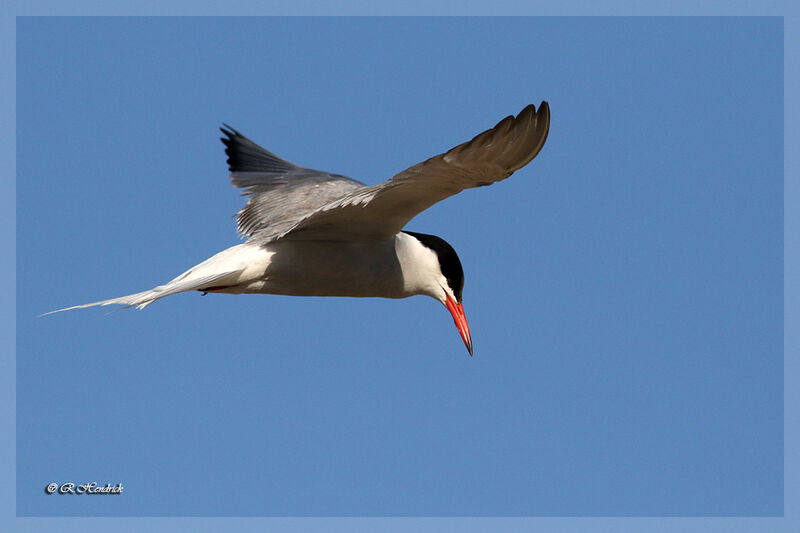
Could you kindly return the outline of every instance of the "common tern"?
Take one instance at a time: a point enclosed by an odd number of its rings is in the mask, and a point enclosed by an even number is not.
[[[48,314],[74,309],[117,304],[140,309],[166,296],[193,290],[209,293],[258,293],[287,295],[403,298],[415,295],[428,295],[447,307],[469,352],[473,353],[472,339],[461,301],[464,282],[462,265],[454,249],[441,237],[402,230],[412,218],[432,205],[463,190],[488,185],[508,178],[511,174],[529,163],[541,150],[549,132],[550,114],[547,102],[542,102],[538,109],[529,104],[516,117],[509,116],[471,140],[398,173],[383,184],[369,186],[345,176],[301,167],[274,155],[227,125],[221,129],[232,184],[248,197],[248,204],[238,212],[238,231],[247,241],[219,252],[165,284],[143,292],[52,311]]]

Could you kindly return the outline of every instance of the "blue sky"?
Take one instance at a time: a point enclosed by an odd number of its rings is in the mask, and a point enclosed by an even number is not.
[[[430,515],[499,516],[781,515],[783,510],[783,44],[780,19],[110,19],[21,19],[17,27],[17,512],[21,515],[233,516]],[[550,137],[539,158],[506,182],[454,197],[417,217],[408,228],[443,236],[457,249],[466,270],[465,305],[476,348],[470,360],[445,309],[428,298],[397,301],[188,294],[169,298],[141,312],[78,311],[40,319],[34,315],[56,308],[134,292],[156,285],[237,241],[232,215],[243,203],[229,183],[217,128],[223,120],[286,159],[374,183],[473,136],[503,117],[546,99],[553,115]],[[122,482],[127,494],[114,500],[46,496],[47,482],[73,479]]]

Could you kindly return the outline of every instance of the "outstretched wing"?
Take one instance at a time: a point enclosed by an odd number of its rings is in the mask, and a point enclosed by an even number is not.
[[[238,212],[238,230],[245,238],[257,235],[259,239],[271,240],[284,233],[315,210],[365,186],[360,182],[340,175],[304,168],[282,159],[261,147],[226,124],[221,130],[225,136],[220,139],[225,144],[232,185],[243,190],[242,194],[250,197],[247,205]]]
[[[465,189],[493,184],[506,178],[532,160],[543,147],[549,131],[550,116],[548,102],[542,102],[538,110],[532,105],[527,106],[516,117],[508,116],[492,128],[478,135],[470,141],[407,169],[382,184],[354,189],[342,197],[322,206],[295,223],[283,233],[273,237],[303,240],[323,239],[329,240],[372,239],[387,238],[397,233],[415,216],[432,205]]]

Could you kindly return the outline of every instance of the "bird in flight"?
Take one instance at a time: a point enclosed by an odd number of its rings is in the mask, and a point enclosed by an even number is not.
[[[485,186],[505,179],[528,163],[541,151],[549,132],[550,114],[547,102],[542,102],[538,109],[529,104],[516,117],[509,116],[471,140],[398,173],[387,181],[371,187],[345,176],[301,167],[274,155],[227,125],[222,130],[232,185],[248,197],[248,204],[238,212],[238,231],[247,241],[219,252],[165,284],[136,294],[60,309],[49,313],[96,306],[119,305],[141,309],[166,296],[194,290],[206,293],[258,293],[282,295],[403,298],[415,295],[428,295],[447,307],[469,352],[473,353],[472,339],[462,304],[464,277],[462,265],[454,249],[441,237],[402,230],[412,218],[437,202],[469,188]]]

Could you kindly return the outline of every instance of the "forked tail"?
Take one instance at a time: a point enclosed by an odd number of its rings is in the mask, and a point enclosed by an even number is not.
[[[65,308],[45,313],[38,316],[44,316],[64,311],[97,306],[122,305],[122,309],[133,307],[142,309],[153,302],[170,295],[193,290],[199,290],[212,286],[221,280],[230,276],[237,276],[242,270],[229,271],[201,277],[192,276],[196,269],[192,269],[164,285],[158,286],[153,289],[120,297]]]

